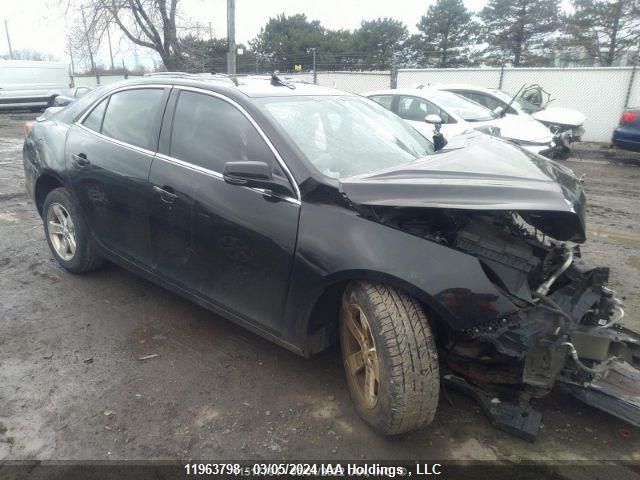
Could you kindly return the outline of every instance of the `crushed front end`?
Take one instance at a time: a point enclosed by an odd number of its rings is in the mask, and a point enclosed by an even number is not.
[[[465,147],[443,152],[406,165],[341,181],[341,190],[364,217],[476,258],[491,289],[476,284],[469,288],[472,275],[456,264],[441,266],[438,259],[432,259],[438,269],[457,270],[461,285],[433,294],[434,299],[452,319],[438,332],[440,358],[449,371],[443,378],[444,384],[461,389],[475,396],[496,426],[525,438],[534,440],[540,425],[540,414],[529,407],[529,398],[547,395],[554,386],[560,386],[584,401],[640,427],[640,335],[621,326],[624,311],[614,292],[608,288],[609,269],[590,266],[581,255],[579,245],[586,240],[586,197],[582,183],[570,169],[486,135],[467,136]]]
[[[479,260],[486,275],[519,310],[511,314],[461,330],[446,330],[441,337],[441,358],[448,371],[443,378],[444,384],[473,395],[496,426],[528,440],[536,439],[542,416],[529,406],[529,398],[547,395],[556,384],[590,405],[608,412],[636,426],[640,426],[640,335],[624,328],[621,324],[624,314],[621,302],[608,286],[609,268],[589,266],[582,258],[578,244],[557,241],[548,237],[532,225],[541,225],[563,237],[571,237],[571,224],[554,222],[552,215],[510,212],[474,212],[391,209],[379,218],[386,223],[472,255]]]

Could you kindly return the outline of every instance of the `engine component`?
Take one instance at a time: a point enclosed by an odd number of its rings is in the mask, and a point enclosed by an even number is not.
[[[479,258],[483,263],[494,274],[492,279],[515,296],[525,299],[531,299],[528,277],[530,273],[539,267],[540,261],[533,253],[532,247],[525,240],[515,237],[502,226],[491,223],[474,219],[458,231],[456,247]]]
[[[563,246],[564,250],[564,254],[565,260],[559,268],[545,281],[537,288],[536,292],[542,295],[547,295],[550,289],[558,278],[561,275],[570,267],[573,261],[573,254],[572,250],[567,248]]]

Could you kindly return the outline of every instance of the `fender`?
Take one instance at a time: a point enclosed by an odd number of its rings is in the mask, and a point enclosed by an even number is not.
[[[478,324],[504,317],[519,310],[486,276],[477,258],[439,244],[372,221],[363,217],[347,205],[302,201],[297,244],[281,336],[304,349],[311,313],[316,301],[329,286],[348,280],[365,279],[389,282],[413,295],[434,310],[454,330],[466,329]]]

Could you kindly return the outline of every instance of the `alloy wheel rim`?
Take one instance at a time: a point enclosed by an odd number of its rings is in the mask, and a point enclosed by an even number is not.
[[[345,369],[352,382],[367,408],[372,409],[377,405],[379,392],[379,367],[380,363],[369,323],[362,309],[357,305],[350,305],[346,313],[343,321],[344,361]]]
[[[53,203],[49,208],[47,214],[48,234],[56,254],[65,261],[71,260],[75,254],[77,246],[75,226],[68,211],[60,203]]]

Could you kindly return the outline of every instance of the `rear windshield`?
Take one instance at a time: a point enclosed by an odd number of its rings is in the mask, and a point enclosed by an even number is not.
[[[267,114],[275,121],[315,168],[328,177],[338,179],[372,172],[410,162],[433,153],[433,144],[426,139],[399,117],[371,100],[355,96],[293,96],[289,97],[268,97],[257,100]]]

